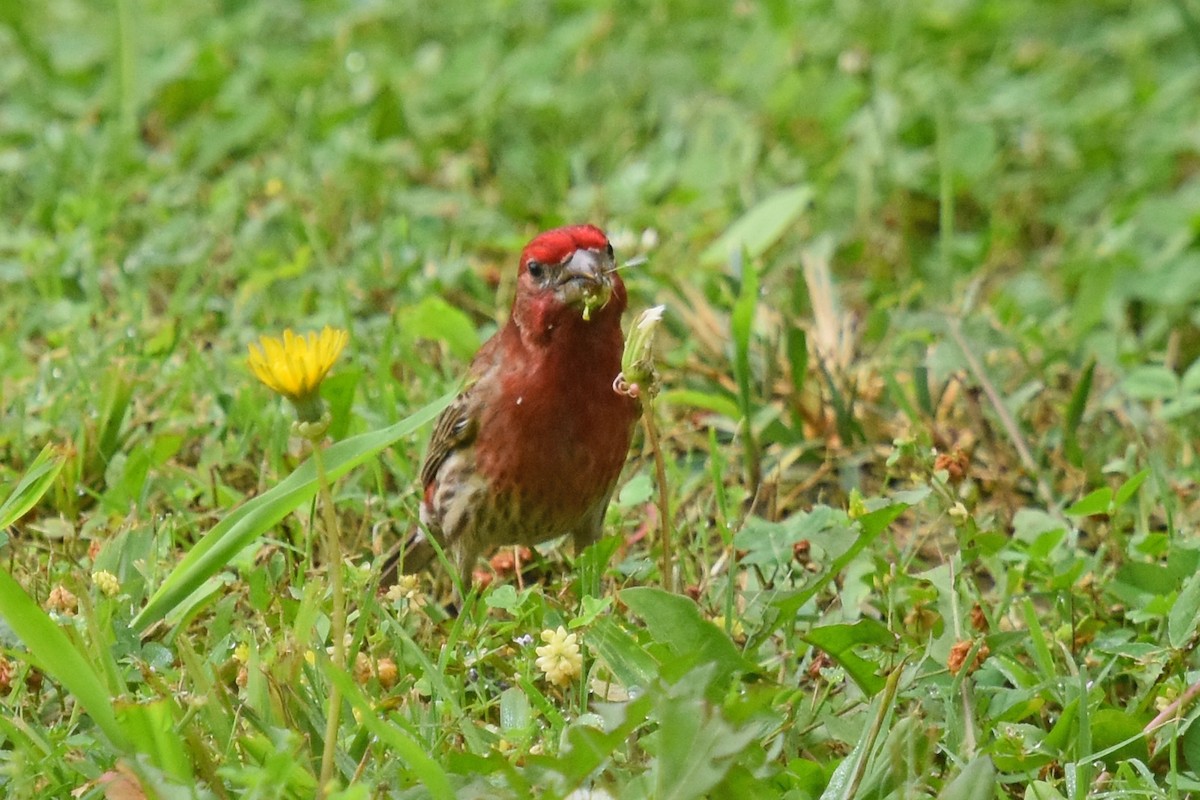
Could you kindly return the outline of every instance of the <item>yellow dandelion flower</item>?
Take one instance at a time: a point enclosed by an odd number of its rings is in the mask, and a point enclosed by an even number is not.
[[[348,342],[348,332],[326,326],[319,334],[314,332],[298,336],[289,329],[285,330],[282,339],[263,335],[258,344],[251,344],[249,348],[248,365],[257,378],[269,388],[292,402],[302,423],[314,423],[321,419],[324,409],[318,393],[320,385]]]
[[[580,673],[582,666],[582,658],[576,634],[568,634],[564,627],[560,626],[555,630],[544,630],[541,634],[541,640],[547,644],[535,649],[538,657],[535,663],[538,669],[544,673],[548,681],[557,686],[565,686]]]

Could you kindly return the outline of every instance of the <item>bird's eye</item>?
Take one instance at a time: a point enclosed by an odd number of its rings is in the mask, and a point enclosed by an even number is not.
[[[545,268],[544,265],[536,261],[530,260],[527,264],[527,268],[528,272],[532,278],[539,280],[543,277]]]
[[[606,249],[607,255],[609,259],[614,259],[615,255],[614,249],[611,243],[606,243]]]

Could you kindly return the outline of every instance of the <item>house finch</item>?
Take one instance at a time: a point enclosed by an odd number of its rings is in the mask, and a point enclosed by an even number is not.
[[[599,538],[607,506],[628,452],[639,409],[637,400],[613,391],[625,345],[619,321],[627,303],[625,286],[614,270],[614,250],[603,232],[593,225],[578,225],[543,232],[525,247],[519,261],[516,294],[508,323],[481,347],[471,363],[462,392],[438,418],[422,470],[421,529],[414,533],[384,570],[385,582],[395,569],[408,573],[423,569],[435,556],[429,535],[451,554],[467,588],[477,559],[486,549],[509,544],[531,545],[570,533],[578,550]]]

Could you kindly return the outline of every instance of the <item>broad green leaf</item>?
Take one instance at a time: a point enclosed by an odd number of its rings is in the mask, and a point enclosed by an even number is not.
[[[589,649],[595,653],[608,667],[611,672],[625,688],[640,687],[644,688],[652,684],[659,676],[659,665],[633,637],[623,629],[610,617],[599,617],[588,631]]]
[[[1149,469],[1146,468],[1133,475],[1118,488],[1113,499],[1113,505],[1118,508],[1124,505],[1133,497],[1149,475]]]
[[[624,750],[634,732],[645,724],[651,713],[656,696],[647,692],[628,702],[619,704],[602,704],[597,708],[607,721],[606,731],[590,725],[572,724],[565,732],[565,744],[557,756],[532,756],[527,759],[527,764],[562,775],[567,786],[577,787],[605,763],[611,763],[614,754]]]
[[[1143,730],[1148,718],[1137,714],[1131,714],[1129,710],[1109,707],[1100,709],[1092,713],[1091,722],[1093,753],[1079,755],[1102,759],[1110,771],[1115,771],[1120,762],[1135,759],[1145,763],[1149,763],[1150,757],[1147,740]]]
[[[1087,270],[1081,277],[1073,301],[1070,322],[1077,334],[1084,334],[1101,323],[1105,316],[1105,305],[1112,293],[1117,270],[1114,264],[1100,262],[1092,269]]]
[[[1186,579],[1178,597],[1171,607],[1167,623],[1168,641],[1173,648],[1182,649],[1191,641],[1200,622],[1200,572]]]
[[[504,584],[487,593],[483,599],[486,607],[501,609],[514,614],[521,608],[527,596],[525,593],[519,594],[516,587],[509,584]]]
[[[117,721],[108,691],[101,676],[58,626],[25,592],[6,570],[0,568],[0,614],[28,649],[35,663],[69,691],[113,744],[120,749],[129,751],[129,740]]]
[[[656,756],[653,763],[656,791],[654,796],[666,800],[688,800],[705,796],[728,772],[732,758],[759,735],[755,725],[737,729],[719,715],[703,697],[704,688],[709,682],[707,678],[687,676],[669,689],[656,704],[654,716],[658,723]]]
[[[1066,529],[1063,520],[1045,511],[1034,508],[1020,508],[1012,519],[1013,535],[1017,540],[1031,544],[1052,539],[1060,540],[1066,536]]]
[[[1200,410],[1200,395],[1193,394],[1176,399],[1165,401],[1157,415],[1161,421],[1171,421],[1192,415]]]
[[[475,326],[464,312],[448,303],[438,295],[428,295],[415,305],[400,309],[397,313],[397,324],[408,335],[430,340],[445,342],[454,356],[462,360],[468,360],[480,346],[479,335]]]
[[[819,648],[840,664],[868,697],[872,697],[882,690],[886,679],[879,674],[880,664],[861,657],[853,650],[860,646],[894,648],[897,637],[878,621],[870,619],[862,619],[852,624],[834,624],[812,629],[800,638]]]
[[[1127,586],[1139,593],[1158,595],[1166,592],[1177,586],[1177,579],[1167,566],[1143,562],[1129,562],[1118,568],[1114,581],[1114,586]]]
[[[819,515],[801,512],[784,521],[771,521],[755,516],[748,517],[743,526],[734,536],[734,543],[739,551],[744,551],[739,557],[739,562],[744,565],[753,565],[779,568],[794,562],[794,545],[801,540],[824,528]]]
[[[757,258],[776,242],[797,219],[812,200],[814,192],[808,185],[802,185],[776,192],[758,203],[740,218],[701,255],[701,263],[707,266],[716,266],[727,262],[733,254],[744,253],[751,259]]]
[[[794,545],[805,538],[815,544],[821,544],[826,547],[835,542],[839,544],[848,540],[856,533],[856,524],[845,512],[817,504],[811,511],[794,513],[785,520],[776,522],[753,516],[747,517],[742,528],[734,536],[735,547],[740,551],[739,562],[745,565],[768,566],[776,568],[794,566]],[[840,553],[840,546],[834,551]]]
[[[1067,800],[1051,783],[1039,780],[1035,780],[1028,785],[1024,794],[1024,800]]]
[[[620,489],[614,502],[622,508],[630,508],[639,507],[651,500],[654,495],[654,487],[652,479],[648,471],[641,471],[632,476]],[[620,542],[623,537],[612,537]],[[583,552],[586,556],[587,549]],[[603,566],[607,566],[606,560]]]
[[[53,445],[47,444],[30,465],[21,479],[0,507],[0,530],[9,527],[26,514],[40,499],[50,487],[65,463],[65,454]]]
[[[905,511],[911,507],[911,503],[904,502],[890,504],[874,510],[858,518],[859,523],[865,535],[872,539],[877,537],[881,534]],[[923,490],[919,490],[923,493],[928,494]]]
[[[244,548],[268,531],[294,509],[311,501],[318,490],[317,469],[311,456],[290,475],[273,488],[250,500],[230,513],[194,546],[164,581],[132,622],[133,629],[143,631],[181,605],[211,577],[219,571]],[[335,480],[433,419],[453,398],[456,393],[449,393],[392,426],[334,443],[323,452],[329,481]]]
[[[828,781],[828,772],[818,762],[802,758],[792,758],[787,765],[787,773],[793,784],[803,793],[801,796],[818,796],[824,789]]]
[[[1113,492],[1108,486],[1093,491],[1066,509],[1066,513],[1071,516],[1088,516],[1108,513],[1112,504]]]
[[[1200,772],[1200,725],[1196,724],[1190,724],[1182,737],[1182,752],[1184,759],[1189,769],[1194,773]]]
[[[995,796],[996,784],[996,770],[990,758],[986,756],[980,756],[968,763],[962,770],[939,794],[939,800],[989,800]]]
[[[717,626],[700,615],[700,610],[691,599],[652,587],[637,587],[620,591],[620,598],[633,612],[644,620],[651,635],[655,640],[667,645],[684,661],[697,664],[714,663],[721,677],[736,671],[754,671],[754,665],[744,659],[725,632]]]
[[[864,515],[857,520],[861,531],[851,546],[831,563],[829,569],[821,575],[803,590],[783,597],[773,603],[780,609],[780,626],[785,625],[795,616],[796,612],[818,593],[857,557],[866,547],[877,539],[897,517],[911,506],[904,503],[896,503],[883,507]]]
[[[1176,396],[1180,389],[1180,382],[1174,371],[1166,367],[1155,365],[1142,365],[1131,370],[1120,384],[1124,393],[1135,400],[1158,400]]]
[[[1056,757],[1045,751],[1043,747],[1045,732],[1040,726],[1023,723],[1012,723],[1004,727],[1005,736],[997,739],[994,746],[989,749],[994,763],[1000,772],[1024,772],[1035,771],[1056,761]]]
[[[1185,371],[1181,379],[1181,390],[1186,394],[1195,394],[1200,393],[1200,358],[1196,358]]]
[[[571,620],[567,627],[572,630],[585,627],[589,625],[602,614],[609,612],[613,604],[613,600],[611,596],[600,598],[592,596],[583,596],[581,600],[581,610],[579,616]]]

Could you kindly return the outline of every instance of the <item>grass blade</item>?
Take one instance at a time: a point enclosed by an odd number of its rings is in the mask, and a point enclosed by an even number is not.
[[[328,679],[341,689],[343,696],[358,713],[357,720],[404,760],[417,778],[433,798],[451,800],[456,796],[447,774],[437,762],[425,752],[421,745],[402,729],[379,718],[376,710],[345,672],[335,669],[326,661]]]
[[[143,631],[182,604],[208,579],[221,569],[245,547],[269,530],[294,509],[312,500],[318,490],[317,470],[311,457],[272,489],[250,500],[224,518],[188,553],[165,580],[132,622],[134,630]],[[453,398],[455,393],[449,393],[404,419],[386,428],[357,436],[331,445],[325,452],[328,478],[335,480],[433,419]]]
[[[26,514],[36,504],[49,488],[59,473],[65,461],[64,453],[51,444],[47,444],[34,460],[27,471],[13,491],[0,507],[0,529],[7,528]]]
[[[90,663],[52,619],[36,604],[6,570],[0,569],[0,614],[29,650],[38,667],[50,675],[70,692],[114,745],[123,750],[129,750],[128,740],[117,721],[109,694],[103,680]]]
[[[754,317],[758,299],[758,275],[755,264],[749,260],[741,261],[741,283],[739,293],[734,303],[730,319],[731,332],[734,348],[733,372],[738,386],[738,404],[742,422],[742,432],[744,437],[747,480],[751,494],[756,493],[761,479],[761,467],[753,427],[753,407],[751,387],[750,343],[752,338]],[[733,272],[737,273],[739,260],[735,258]]]

